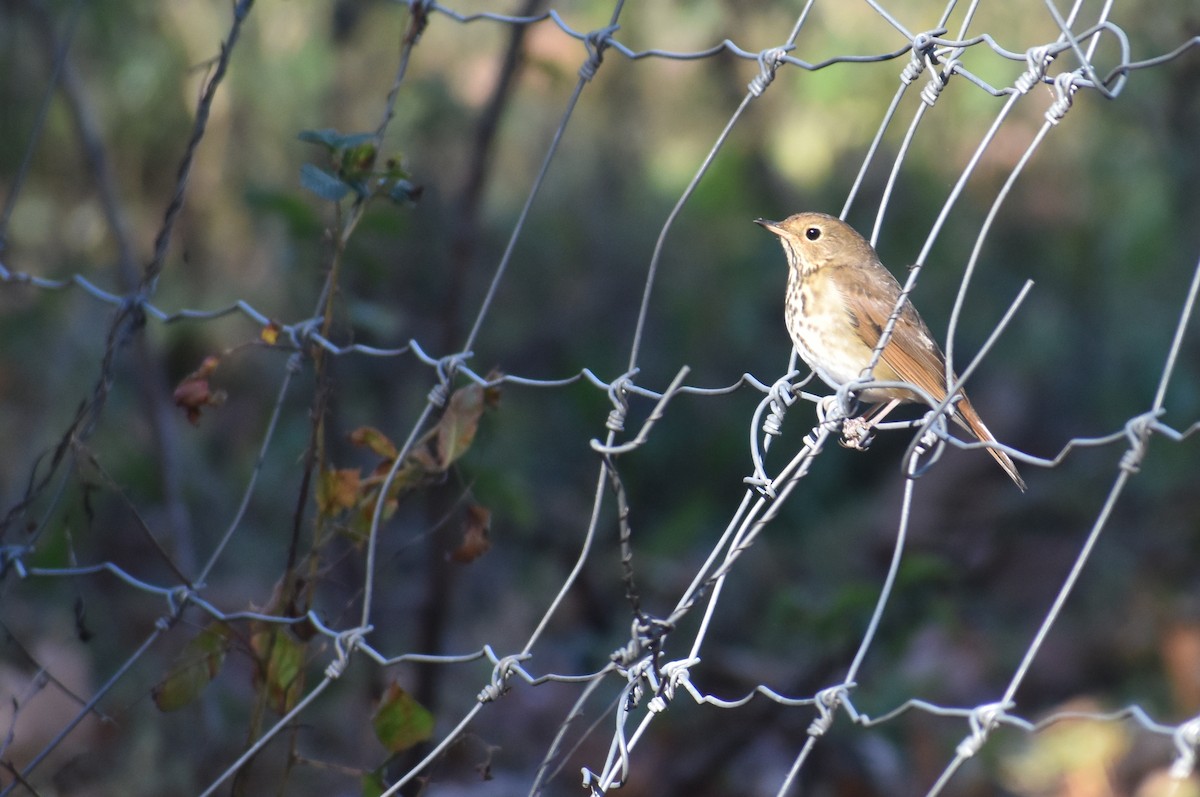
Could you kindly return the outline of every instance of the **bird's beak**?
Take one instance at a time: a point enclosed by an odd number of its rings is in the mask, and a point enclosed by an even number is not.
[[[779,223],[765,219],[761,218],[754,220],[754,222],[769,231],[778,236],[782,236],[784,233],[783,229],[779,226]]]

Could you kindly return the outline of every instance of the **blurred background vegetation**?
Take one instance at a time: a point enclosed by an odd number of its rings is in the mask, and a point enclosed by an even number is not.
[[[978,349],[1026,278],[1034,291],[970,384],[974,403],[1003,442],[1051,458],[1073,437],[1109,434],[1149,407],[1200,247],[1200,54],[1194,52],[1134,74],[1116,101],[1084,90],[1018,182],[985,245],[955,343],[961,362]],[[147,324],[118,350],[104,413],[75,449],[79,463],[25,512],[12,513],[96,386],[114,309],[76,290],[50,291],[0,284],[0,488],[4,546],[29,546],[24,563],[51,568],[110,561],[152,584],[180,583],[144,527],[185,574],[195,575],[237,514],[288,359],[245,317]],[[115,294],[130,290],[152,253],[200,96],[230,25],[228,2],[0,2],[0,189],[7,209],[0,258],[8,269],[54,279],[80,274]],[[551,21],[522,28],[433,14],[404,79],[382,154],[399,159],[422,195],[410,206],[374,203],[350,239],[337,285],[334,339],[389,347],[414,339],[438,357],[462,346],[587,54]],[[164,310],[220,308],[240,299],[285,324],[309,317],[331,262],[332,207],[301,188],[300,167],[323,159],[301,130],[374,131],[384,110],[409,12],[404,4],[371,0],[259,2],[253,6],[214,104],[153,301]],[[624,372],[647,268],[661,226],[758,71],[756,63],[724,54],[694,61],[625,58],[611,50],[577,107],[473,351],[470,367],[548,380],[590,369],[606,380]],[[555,390],[509,386],[445,481],[408,494],[382,530],[372,645],[388,654],[519,650],[578,556],[591,511],[608,398],[581,382]],[[777,243],[750,222],[809,208],[838,213],[896,87],[903,59],[804,71],[787,66],[741,119],[667,237],[641,350],[639,384],[661,390],[684,363],[692,385],[730,385],[746,371],[769,384],[785,371],[790,346],[781,321],[784,260]],[[1001,695],[1103,504],[1124,445],[1079,449],[1056,469],[1023,468],[1031,490],[1021,496],[981,452],[950,451],[920,483],[901,580],[852,699],[873,716],[912,698],[970,707]],[[882,435],[867,454],[831,448],[732,574],[693,682],[702,690],[735,699],[759,684],[796,696],[839,682],[862,634],[891,552],[903,485],[898,466],[907,435]],[[1200,713],[1200,462],[1196,442],[1155,439],[1016,701],[1021,717],[1138,704],[1167,725]],[[236,650],[200,698],[162,713],[152,694],[206,618],[192,611],[135,664],[31,779],[40,794],[193,794],[209,783],[277,713],[255,718],[254,651]],[[20,770],[137,648],[167,606],[109,576],[21,579],[8,567],[0,584],[0,732],[6,761]],[[636,534],[634,568],[646,611],[667,613],[715,542],[746,488],[749,423],[761,394],[747,388],[722,397],[676,397],[646,446],[620,459]],[[234,793],[361,794],[389,757],[370,720],[389,682],[401,685],[432,713],[439,739],[474,702],[489,664],[379,667],[359,661],[233,784]],[[805,737],[812,713],[761,701],[727,712],[681,698],[640,743],[625,795],[773,795]],[[246,515],[201,594],[225,611],[277,606],[295,528],[310,542],[318,506],[303,486],[319,383],[308,360],[291,387]],[[1172,746],[1126,723],[1078,723],[1031,736],[1005,729],[950,785],[954,794],[1150,794]],[[882,225],[879,252],[901,277],[1002,101],[956,78],[918,129]],[[914,713],[867,731],[840,718],[801,776],[805,795],[923,794],[967,730],[961,721]],[[410,793],[524,794],[579,687],[517,684]],[[412,357],[328,359],[323,467],[370,469],[378,462],[347,436],[367,425],[401,443],[421,410],[434,375]],[[1040,124],[1052,91],[1041,86],[1021,102],[984,155],[927,261],[914,301],[940,337],[984,214]],[[537,674],[597,670],[630,629],[611,501],[595,549],[528,666]],[[624,8],[618,38],[629,47],[693,52],[728,38],[749,51],[780,44],[794,22],[799,4],[659,2]],[[806,61],[894,51],[906,41],[867,4],[817,3],[792,53]],[[333,626],[351,626],[361,607],[362,541],[349,534],[325,542],[304,598]],[[1162,54],[1200,32],[1200,15],[1186,4],[1147,0],[1118,9],[1135,60]],[[1056,39],[1058,30],[1041,2],[981,7],[971,27],[1015,51]],[[601,718],[550,783],[548,794],[579,794],[579,766],[599,767],[609,743],[613,689],[589,703],[571,738]],[[866,233],[918,98],[907,93],[848,219]],[[1200,355],[1192,322],[1162,420],[1180,430],[1200,416]],[[171,391],[210,354],[223,355],[211,382],[227,396],[190,425]],[[452,562],[466,503],[491,510],[490,550],[470,563]],[[1005,86],[1025,68],[978,46],[963,55],[966,67]],[[553,7],[578,32],[606,26],[612,4],[577,0]],[[922,0],[891,8],[912,31],[932,29],[944,6]],[[811,424],[811,405],[797,404],[776,452],[794,450]],[[455,11],[544,11],[544,0],[502,5],[461,0]],[[298,640],[315,681],[330,652],[317,641]],[[1103,75],[1120,55],[1107,38],[1095,56]],[[70,42],[58,89],[50,89],[56,51]],[[413,764],[420,747],[389,759],[392,776]],[[695,618],[667,646],[682,656]],[[635,398],[629,430],[651,409]]]

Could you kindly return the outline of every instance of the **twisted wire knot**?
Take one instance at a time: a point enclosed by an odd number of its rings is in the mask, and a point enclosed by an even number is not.
[[[904,68],[900,75],[900,80],[906,85],[910,85],[918,79],[923,72],[926,65],[924,59],[914,56]]]
[[[960,743],[956,749],[956,754],[963,759],[973,757],[982,747],[991,732],[1005,715],[1011,704],[1001,703],[991,703],[974,708],[968,718],[971,731],[970,735]]]
[[[608,390],[608,397],[615,407],[610,412],[606,424],[606,428],[615,433],[623,432],[625,419],[628,411],[628,388],[637,372],[636,368],[616,378],[611,384]]]
[[[1046,120],[1053,125],[1057,125],[1065,116],[1072,104],[1074,94],[1078,87],[1076,81],[1080,79],[1080,75],[1075,72],[1065,72],[1056,76],[1054,81],[1057,98],[1050,106],[1045,113]]]
[[[519,669],[519,662],[527,658],[530,654],[514,654],[500,658],[493,670],[490,683],[482,689],[476,699],[481,703],[492,702],[505,694],[508,690],[507,682],[513,672]]]
[[[621,27],[615,24],[587,33],[583,40],[588,53],[588,59],[580,66],[579,75],[584,81],[590,81],[595,75],[602,61],[604,52],[611,43],[612,35]]]
[[[428,402],[438,408],[444,407],[450,396],[450,386],[458,369],[471,354],[470,352],[459,352],[441,358],[437,361],[436,368],[438,383],[432,388],[427,396]]]
[[[849,694],[845,683],[839,685],[822,689],[816,694],[814,704],[818,712],[818,717],[813,720],[809,727],[807,733],[812,737],[822,737],[832,725],[836,711]]]
[[[774,437],[779,436],[782,432],[782,424],[787,410],[798,399],[789,380],[785,377],[774,384],[771,389],[769,402],[770,410],[762,426],[764,434]]]
[[[188,585],[178,585],[170,590],[167,596],[168,603],[174,616],[178,616],[196,594],[194,590]]]
[[[784,47],[770,48],[760,51],[757,58],[759,66],[759,73],[748,83],[748,90],[756,98],[760,96],[774,79],[776,71],[783,62],[788,50],[792,49],[792,44]]]
[[[1026,94],[1044,78],[1048,67],[1053,59],[1047,44],[1028,48],[1026,55],[1028,69],[1018,77],[1015,83],[1015,87],[1019,93]]]
[[[325,676],[331,680],[339,678],[344,672],[354,651],[359,647],[368,633],[374,629],[369,625],[346,630],[337,634],[334,639],[335,659],[326,667]]]
[[[1173,779],[1180,780],[1190,777],[1195,769],[1197,747],[1200,746],[1200,716],[1184,723],[1177,728],[1174,735],[1174,741],[1178,754],[1170,768],[1170,775]]]
[[[934,105],[947,84],[950,78],[959,65],[959,61],[955,58],[947,61],[941,71],[931,70],[931,78],[921,93],[922,100],[930,107]]]
[[[294,347],[300,350],[305,349],[316,333],[316,330],[322,319],[318,317],[313,317],[285,327],[289,339]]]
[[[929,32],[921,32],[914,36],[912,42],[912,50],[913,58],[923,58],[928,55],[931,55],[931,51],[934,45],[934,36]]]
[[[427,401],[431,404],[438,408],[444,407],[448,400],[449,396],[449,389],[445,383],[440,382],[431,389],[427,395]]]
[[[622,670],[631,672],[640,665],[645,647],[643,639],[638,633],[638,622],[635,618],[633,622],[633,629],[629,640],[621,647],[612,652],[609,658]]]
[[[690,668],[699,662],[699,658],[694,657],[687,659],[669,662],[661,668],[663,681],[656,691],[656,695],[647,705],[647,710],[652,713],[659,713],[667,708],[679,687],[690,680]]]
[[[937,61],[936,57],[933,53],[935,43],[933,34],[926,32],[915,35],[912,41],[910,61],[901,72],[900,79],[906,85],[910,85],[917,80],[924,71],[927,65],[931,65]]]
[[[1145,456],[1149,439],[1157,424],[1157,417],[1163,410],[1156,412],[1149,412],[1133,417],[1125,424],[1125,433],[1130,445],[1122,457],[1119,467],[1123,470],[1131,474],[1139,472],[1141,463]]]

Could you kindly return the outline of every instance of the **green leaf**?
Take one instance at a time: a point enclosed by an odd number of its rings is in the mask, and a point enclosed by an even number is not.
[[[301,131],[298,135],[298,139],[305,142],[320,144],[332,151],[337,148],[336,142],[342,135],[333,129],[322,129],[320,130],[307,130]]]
[[[434,722],[433,715],[393,681],[389,686],[373,718],[373,725],[376,736],[391,753],[398,753],[432,737]]]
[[[347,146],[342,154],[341,163],[343,170],[360,174],[369,171],[374,165],[376,152],[373,140],[366,141]]]
[[[338,140],[338,148],[344,150],[349,150],[361,148],[369,142],[373,142],[375,135],[372,133],[356,133],[341,135]],[[368,148],[372,154],[375,152],[373,144]]]
[[[386,784],[383,772],[382,768],[364,773],[362,777],[362,784],[361,797],[379,797],[386,791]]]
[[[336,202],[343,198],[350,191],[350,187],[337,177],[312,164],[305,163],[301,167],[300,174],[301,186],[323,199]]]
[[[366,133],[343,134],[334,129],[302,130],[298,135],[298,139],[305,142],[318,144],[323,146],[331,152],[337,152],[359,146],[373,139],[375,134]]]
[[[259,658],[259,667],[256,673],[256,681],[261,685],[264,678],[268,689],[272,707],[278,714],[284,714],[296,705],[303,687],[303,672],[304,646],[290,635],[287,629],[280,625],[263,623],[260,631],[251,638],[251,646]]]
[[[223,623],[213,622],[187,643],[167,674],[152,690],[152,697],[160,711],[173,711],[191,704],[220,671],[230,644],[230,631]]]

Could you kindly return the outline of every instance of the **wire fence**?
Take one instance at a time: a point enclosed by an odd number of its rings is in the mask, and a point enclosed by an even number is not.
[[[1127,102],[1142,76],[1194,73],[1200,39],[1172,29],[1168,47],[1149,47],[1136,8],[1028,3],[1005,21],[951,1],[931,16],[867,1],[889,44],[877,53],[848,29],[828,43],[807,34],[836,11],[805,2],[776,39],[779,8],[739,13],[739,38],[686,50],[644,10],[588,7],[477,13],[418,0],[371,9],[398,29],[399,51],[366,54],[393,71],[387,96],[374,95],[370,133],[313,132],[302,183],[327,212],[317,290],[198,304],[187,299],[189,257],[176,247],[221,103],[262,3],[233,3],[203,80],[149,257],[144,262],[106,140],[72,56],[93,9],[79,2],[51,10],[32,0],[10,4],[10,21],[39,34],[48,61],[0,218],[0,294],[7,309],[58,318],[69,302],[97,351],[88,387],[57,395],[30,443],[10,441],[1,530],[5,644],[0,795],[126,791],[86,761],[96,748],[117,759],[120,777],[168,756],[173,774],[141,785],[149,793],[459,793],[584,793],[839,794],[837,757],[849,749],[872,793],[966,793],[983,778],[1003,781],[1010,794],[1194,794],[1200,704],[1164,709],[1165,675],[1115,693],[1124,707],[1052,700],[1027,712],[1018,699],[1045,660],[1085,654],[1068,646],[1048,650],[1081,583],[1098,578],[1092,559],[1103,538],[1139,522],[1118,508],[1148,462],[1161,456],[1173,473],[1195,473],[1197,416],[1166,416],[1172,386],[1182,379],[1184,407],[1195,386],[1193,320],[1200,264],[1162,254],[1170,306],[1131,321],[1165,335],[1152,367],[1126,380],[1137,407],[1108,427],[1054,426],[1027,450],[1002,445],[1027,473],[1034,514],[1073,491],[1068,568],[1030,570],[1039,607],[1017,624],[1019,656],[997,658],[964,703],[936,688],[962,661],[935,662],[929,700],[888,667],[884,627],[906,616],[923,506],[946,502],[936,483],[958,478],[951,449],[980,449],[951,435],[941,410],[881,425],[882,436],[910,441],[888,492],[868,494],[888,515],[889,549],[868,597],[850,605],[814,663],[741,669],[721,615],[765,590],[752,561],[763,536],[788,527],[818,538],[832,527],[804,519],[824,494],[851,495],[858,476],[828,462],[865,379],[826,397],[794,354],[783,375],[742,374],[706,384],[656,336],[664,301],[681,281],[676,230],[721,162],[759,129],[750,119],[769,98],[868,68],[890,70],[889,100],[844,192],[843,219],[874,209],[870,242],[883,247],[917,148],[931,138],[958,176],[942,190],[903,288],[911,296],[965,196],[983,210],[948,302],[947,360],[966,380],[1038,312],[1032,280],[1002,296],[986,273],[997,225],[1030,212],[1012,198],[1056,141],[1079,142],[1103,116],[1073,127],[1077,105]],[[636,312],[613,311],[628,344],[610,372],[572,354],[565,369],[515,373],[488,330],[538,313],[537,299],[505,291],[548,229],[534,220],[569,174],[562,151],[587,109],[606,70],[630,74],[652,62],[751,77],[736,99],[713,89],[706,110],[722,118],[644,251],[612,225],[605,233],[636,260]],[[530,47],[570,47],[579,69],[567,91],[539,95],[560,114],[543,139],[522,132],[524,181],[507,238],[477,244],[490,269],[463,334],[363,341],[350,275],[366,261],[371,212],[401,215],[428,202],[405,165],[388,159],[394,122],[408,104],[430,101],[412,86],[432,30],[463,38],[482,26],[503,39],[491,64],[494,90],[472,108],[478,136],[456,155],[483,185],[495,140],[504,113]],[[559,445],[592,473],[554,526],[557,542],[489,539],[492,512],[469,472],[490,424],[504,426],[509,403],[580,403],[602,413]],[[42,201],[35,153],[55,124],[54,98],[63,101],[116,253],[103,267],[38,262],[21,251],[20,209]],[[663,510],[641,456],[651,451],[677,475],[693,449],[663,427],[712,405],[727,433],[744,441],[741,498],[692,523],[705,553],[663,557],[653,541]],[[1133,787],[1104,780],[1121,756],[1083,759],[1100,791],[1047,785],[1014,746],[1080,726],[1121,729],[1121,751],[1147,742]],[[166,328],[213,329],[231,343],[174,382],[163,351]],[[405,415],[381,407],[342,444],[334,438],[355,425],[335,408],[354,400],[343,380],[369,380],[383,368],[397,380],[388,390]],[[443,250],[477,239],[488,191],[466,188],[451,224],[405,230]],[[189,420],[219,445],[224,437],[254,440],[251,459],[230,456],[216,472],[187,466]],[[967,529],[996,525],[997,499],[945,503],[950,525]],[[64,631],[89,648],[96,683],[61,672],[72,659],[51,652]],[[261,401],[218,389],[228,368],[255,356]],[[552,460],[544,450],[536,457],[494,454],[493,465],[535,486]],[[1083,488],[1052,478],[1092,449],[1107,463]],[[979,311],[993,320],[974,358],[955,343]],[[784,259],[764,242],[780,292],[751,299],[778,316]],[[721,492],[700,470],[663,496]],[[481,595],[446,573],[509,569],[509,576],[478,576]],[[551,481],[528,500],[550,507],[563,485]],[[942,109],[949,98],[968,103],[975,126]],[[601,631],[584,633],[590,600],[602,605]],[[521,512],[511,506],[500,526],[521,538]],[[1195,504],[1181,501],[1182,527],[1196,530]],[[1192,220],[1181,215],[1161,228],[1180,237]],[[1066,737],[1073,750],[1096,748],[1096,737]],[[690,98],[664,110],[685,124]],[[141,469],[113,467],[127,446]],[[546,447],[533,414],[527,446]],[[625,116],[613,136],[632,134],[640,119]],[[67,335],[57,322],[43,322],[39,336]],[[194,729],[221,741],[200,751]],[[740,225],[772,209],[746,206]],[[397,297],[396,314],[427,299]],[[981,279],[988,303],[968,303]],[[832,45],[851,52],[805,60]],[[575,247],[576,262],[607,268]],[[792,147],[821,151],[798,133]],[[483,345],[499,369],[472,353]]]

